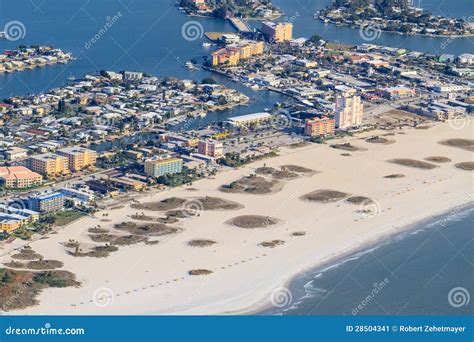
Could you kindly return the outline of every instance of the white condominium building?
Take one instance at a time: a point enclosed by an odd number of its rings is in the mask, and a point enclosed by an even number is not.
[[[363,117],[363,105],[360,96],[353,95],[353,93],[349,92],[345,92],[336,96],[335,113],[336,128],[340,128],[341,129],[361,125]]]

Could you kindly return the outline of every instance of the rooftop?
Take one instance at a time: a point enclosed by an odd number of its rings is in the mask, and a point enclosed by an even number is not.
[[[58,150],[58,152],[59,152],[67,154],[74,154],[91,153],[95,153],[95,151],[83,147],[77,146],[70,146],[72,147],[68,147]]]
[[[34,172],[27,168],[22,166],[12,166],[10,167],[0,167],[0,178],[2,178],[6,180],[15,179],[24,179],[40,177],[42,176],[35,172]]]
[[[232,122],[237,122],[235,123],[250,121],[254,120],[270,118],[271,116],[271,114],[264,112],[257,112],[259,113],[254,113],[240,116],[236,117],[232,117],[227,120],[227,121]]]
[[[49,161],[56,160],[59,158],[66,158],[63,156],[61,156],[57,154],[51,153],[43,153],[45,154],[41,154],[32,156],[30,157],[33,158],[37,160],[45,161]]]

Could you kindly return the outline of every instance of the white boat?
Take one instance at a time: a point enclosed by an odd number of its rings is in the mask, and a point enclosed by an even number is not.
[[[185,67],[191,70],[195,70],[199,69],[190,61],[188,61],[185,63]]]
[[[208,48],[213,46],[213,44],[207,42],[203,42],[202,45],[202,47],[207,48]]]

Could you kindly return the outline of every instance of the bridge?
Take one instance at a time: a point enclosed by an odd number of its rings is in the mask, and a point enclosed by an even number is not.
[[[234,28],[240,33],[245,35],[246,34],[251,34],[253,31],[247,22],[241,19],[233,17],[228,19]]]

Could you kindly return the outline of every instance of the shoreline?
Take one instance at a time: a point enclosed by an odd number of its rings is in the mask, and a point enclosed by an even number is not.
[[[399,231],[406,231],[414,224],[470,203],[472,196],[467,185],[472,183],[471,173],[454,168],[454,164],[471,158],[471,152],[438,144],[442,140],[454,137],[473,137],[468,125],[461,130],[454,130],[446,123],[432,126],[429,130],[404,129],[402,134],[395,136],[396,142],[389,145],[368,143],[364,140],[378,132],[364,132],[352,137],[337,140],[337,142],[350,142],[364,149],[347,157],[326,144],[314,144],[296,149],[284,148],[279,156],[250,164],[195,183],[192,192],[185,186],[161,192],[149,192],[133,199],[142,203],[158,201],[172,197],[191,199],[204,196],[217,197],[243,204],[242,209],[205,211],[200,216],[184,219],[175,225],[181,230],[179,234],[162,238],[157,246],[141,244],[125,247],[106,258],[76,258],[65,253],[62,243],[71,239],[83,244],[91,245],[87,229],[98,225],[113,232],[114,225],[131,220],[130,216],[137,212],[126,203],[120,208],[103,210],[92,217],[84,217],[45,239],[33,242],[31,247],[46,259],[63,261],[65,269],[75,274],[83,287],[56,290],[47,289],[37,297],[40,305],[6,314],[36,314],[61,313],[73,315],[94,314],[111,314],[212,315],[245,314],[261,311],[272,290],[283,284],[288,285],[300,274],[359,250]],[[317,172],[291,180],[281,181],[283,188],[277,193],[262,195],[220,192],[219,187],[249,175],[264,164],[275,169],[283,165],[297,165]],[[371,217],[360,212],[361,207],[342,200],[329,203],[313,203],[301,200],[301,196],[318,189],[335,189],[354,196],[368,196],[378,204],[378,213]],[[227,225],[228,220],[239,216],[257,214],[281,219],[284,224],[264,229],[244,230]],[[400,157],[421,159],[433,153],[451,158],[453,163],[441,165],[431,170],[410,168],[386,162],[392,158]],[[97,307],[93,301],[95,290],[106,288],[115,293],[115,302],[105,307]],[[192,239],[210,239],[217,243],[211,247],[195,249],[187,245]],[[189,271],[198,269],[213,270],[212,274],[198,277],[189,275]],[[280,241],[286,242],[274,248],[260,247],[262,241]],[[404,173],[405,178],[387,179],[383,176]],[[146,215],[157,217],[161,213],[145,210]],[[302,236],[292,236],[295,231],[306,233]],[[102,214],[106,212],[111,214],[104,222]],[[8,257],[2,257],[0,263],[10,262]]]
[[[285,288],[291,291],[298,279],[306,274],[318,271],[324,272],[327,269],[346,262],[348,258],[360,254],[364,254],[368,251],[376,249],[386,244],[390,244],[391,241],[385,242],[382,240],[386,239],[391,240],[400,235],[427,229],[419,227],[429,224],[435,224],[440,221],[438,218],[449,216],[455,209],[464,212],[474,209],[474,202],[464,204],[456,205],[442,212],[439,212],[403,226],[397,228],[382,235],[348,249],[327,257],[314,265],[296,273],[284,282],[279,285],[272,288],[264,298],[254,305],[241,310],[221,313],[224,315],[260,315],[266,310],[274,308],[268,299],[273,291],[279,288]]]
[[[465,34],[461,35],[457,34],[448,34],[450,35],[442,34],[413,33],[411,34],[397,31],[393,31],[382,29],[379,31],[383,33],[388,33],[397,34],[403,36],[411,36],[415,37],[418,36],[432,38],[449,38],[453,39],[464,38],[474,37],[474,33],[470,34]],[[367,28],[371,28],[376,30],[376,26],[372,26],[368,25],[365,26],[352,23],[337,22],[331,21],[326,18],[322,18],[318,17],[318,21],[319,20],[325,24],[329,24],[334,25],[340,27],[346,27],[355,29],[360,30]],[[328,20],[329,21],[325,21],[325,19]]]

